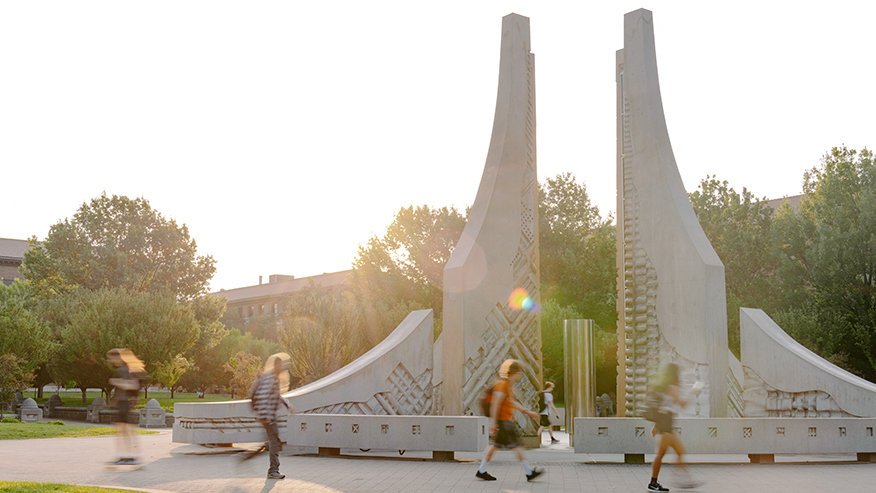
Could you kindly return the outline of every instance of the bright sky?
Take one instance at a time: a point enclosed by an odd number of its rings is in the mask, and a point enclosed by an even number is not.
[[[462,211],[473,202],[484,165],[494,116],[502,16],[514,12],[529,17],[536,66],[538,167],[540,181],[569,170],[583,183],[604,216],[615,209],[615,50],[623,48],[623,14],[644,7],[654,12],[658,67],[668,129],[680,172],[688,192],[710,173],[762,198],[800,194],[803,176],[833,145],[876,148],[876,103],[873,30],[876,2],[672,1],[628,2],[469,1],[415,2],[176,1],[163,2],[3,2],[0,6],[0,157],[4,208],[0,238],[46,237],[49,227],[101,193],[146,197],[157,211],[188,226],[201,254],[213,255],[218,264],[212,290],[258,284],[258,275],[285,274],[300,277],[349,269],[360,247],[373,235],[381,236],[399,208],[410,205],[455,206]]]

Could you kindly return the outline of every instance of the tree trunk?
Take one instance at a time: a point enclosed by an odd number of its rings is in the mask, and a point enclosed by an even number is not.
[[[43,397],[43,386],[41,385],[37,387],[37,397],[38,399],[42,399]]]
[[[87,387],[82,386],[84,387],[79,387],[81,391],[82,397],[82,402],[83,404],[87,403],[87,394],[86,396]]]

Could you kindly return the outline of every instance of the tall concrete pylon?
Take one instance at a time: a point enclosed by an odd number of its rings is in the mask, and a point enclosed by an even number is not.
[[[499,83],[493,130],[482,179],[465,228],[444,270],[444,287],[442,349],[442,406],[444,415],[477,414],[477,396],[495,376],[500,364],[507,358],[520,359],[525,365],[525,378],[521,379],[516,389],[518,400],[526,406],[533,407],[542,377],[540,318],[536,312],[509,308],[508,299],[514,288],[523,287],[539,303],[539,263],[537,202],[534,56],[530,52],[530,27],[528,18],[515,14],[503,17]],[[519,424],[529,432],[535,432],[528,418]]]
[[[724,267],[699,224],[678,171],[667,131],[658,79],[652,12],[642,9],[624,15],[624,48],[617,52],[616,74],[617,90],[617,168],[618,313],[619,363],[617,390],[619,415],[640,415],[648,383],[662,363],[674,362],[679,365],[684,383],[700,380],[706,384],[704,391],[683,415],[726,417],[728,412],[727,384],[729,368]]]

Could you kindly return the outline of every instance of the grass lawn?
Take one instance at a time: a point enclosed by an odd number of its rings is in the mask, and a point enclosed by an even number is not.
[[[102,427],[75,425],[61,425],[42,423],[0,423],[0,440],[8,440],[42,438],[73,437],[114,436],[117,430],[113,427]],[[133,428],[135,434],[150,434],[159,433],[156,431],[144,430]],[[44,491],[42,490],[20,490],[24,491]],[[0,488],[0,493],[7,491]],[[44,490],[48,491],[63,491],[61,490]]]
[[[20,482],[0,481],[0,493],[36,493],[53,492],[76,493],[114,493],[118,492],[131,493],[138,493],[133,490],[124,490],[84,486],[46,483]]]
[[[180,402],[186,403],[191,402],[219,402],[232,400],[230,394],[206,394],[202,400],[197,397],[197,393],[175,392],[173,399],[169,399],[170,392],[166,391],[149,391],[147,400],[144,396],[144,392],[142,390],[139,395],[139,405],[135,409],[141,408],[150,400],[154,398],[159,402],[159,404],[169,412],[173,412],[173,404]],[[81,392],[77,390],[76,391],[64,392],[60,394],[65,406],[74,407],[88,407],[96,397],[103,397],[99,391],[88,391],[86,395],[86,402],[82,403]],[[32,395],[24,395],[33,399],[39,404],[44,404],[53,393],[44,392],[42,399],[38,399]],[[235,396],[235,399],[241,399],[241,396]],[[170,406],[168,410],[168,401],[170,401]]]

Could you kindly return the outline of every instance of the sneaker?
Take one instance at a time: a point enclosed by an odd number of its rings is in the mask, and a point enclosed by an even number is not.
[[[647,491],[650,492],[668,492],[669,490],[670,489],[666,488],[659,484],[659,482],[654,482],[656,483],[652,483],[647,486]]]
[[[557,439],[553,438],[551,438],[551,444],[556,444],[561,442]]]
[[[495,481],[496,479],[495,477],[491,475],[487,472],[482,472],[478,471],[476,474],[476,477],[483,480],[488,481]]]
[[[531,474],[527,475],[526,474],[527,481],[532,481],[536,478],[543,473],[543,469],[540,469],[534,468]]]
[[[280,480],[285,478],[285,475],[281,474],[278,472],[269,472],[267,475],[267,479],[271,479]]]

